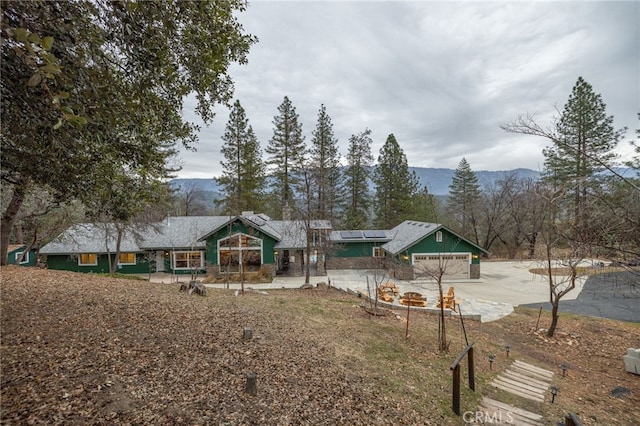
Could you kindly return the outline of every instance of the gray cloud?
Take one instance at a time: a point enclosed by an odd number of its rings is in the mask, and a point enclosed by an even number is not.
[[[543,163],[542,148],[548,143],[542,139],[505,133],[497,125],[515,119],[519,114],[535,113],[540,123],[547,124],[566,101],[577,78],[582,75],[604,99],[617,127],[630,127],[626,140],[633,138],[633,130],[639,126],[636,115],[640,110],[640,2],[345,2],[254,2],[239,18],[247,31],[261,39],[251,50],[248,65],[230,67],[236,88],[235,97],[240,100],[264,149],[273,133],[272,119],[286,94],[296,107],[309,143],[320,104],[325,103],[343,154],[347,151],[348,137],[369,127],[372,131],[375,156],[389,134],[393,132],[412,166],[455,168],[464,155],[474,170],[501,170],[521,167],[540,169]],[[212,126],[201,130],[197,153],[181,152],[182,177],[211,177],[219,175],[221,138],[229,113],[222,105]],[[198,123],[193,113],[193,99],[185,103],[185,117]],[[626,141],[620,144],[620,154],[629,155],[631,151]]]

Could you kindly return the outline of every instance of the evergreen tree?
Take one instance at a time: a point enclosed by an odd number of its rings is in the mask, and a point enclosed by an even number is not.
[[[312,134],[310,154],[312,173],[316,195],[313,205],[316,218],[334,221],[341,202],[341,195],[342,191],[338,147],[338,141],[334,136],[332,123],[324,105],[320,107],[316,127]]]
[[[434,195],[430,194],[427,187],[423,186],[413,195],[413,206],[414,216],[411,218],[417,221],[430,222],[436,222],[438,217],[438,203]]]
[[[414,214],[414,196],[418,190],[419,184],[416,172],[410,173],[406,157],[393,134],[390,134],[380,151],[378,159],[378,164],[373,174],[373,181],[376,186],[376,204],[375,208],[376,216],[376,227],[384,229],[392,228],[404,220],[411,219]]]
[[[248,123],[245,112],[239,100],[235,100],[222,140],[224,144],[221,150],[224,160],[220,162],[223,167],[222,176],[216,179],[222,188],[223,196],[222,202],[225,214],[238,214],[246,210],[252,211],[262,209],[263,191],[265,183],[265,167],[263,162],[259,143],[251,127]]]
[[[454,174],[450,188],[447,204],[448,215],[453,221],[452,225],[464,235],[468,237],[475,236],[476,244],[478,239],[475,230],[476,219],[475,215],[475,211],[477,204],[481,197],[480,187],[478,183],[478,179],[476,175],[465,158],[462,158]]]
[[[352,135],[349,140],[349,147],[347,157],[347,166],[345,172],[345,189],[347,200],[344,225],[345,229],[363,229],[367,227],[368,223],[368,211],[370,207],[369,185],[370,171],[374,158],[371,151],[372,140],[370,136],[372,130],[367,129],[356,135]]]
[[[304,139],[302,132],[302,125],[298,120],[298,115],[289,98],[285,96],[283,102],[278,108],[279,115],[275,116],[273,121],[274,127],[274,134],[265,151],[271,156],[266,163],[272,168],[273,181],[272,188],[279,210],[276,215],[283,215],[286,210],[294,207],[295,203],[294,196],[294,189],[299,181],[299,171],[304,159],[305,150]]]
[[[585,227],[587,211],[587,199],[590,187],[596,184],[595,176],[606,168],[610,168],[615,157],[613,150],[626,129],[616,131],[613,126],[613,116],[606,116],[606,106],[599,94],[594,93],[592,86],[581,77],[579,77],[556,125],[556,134],[552,145],[542,151],[545,157],[544,170],[544,179],[557,187],[561,186],[570,191],[572,198],[569,203],[573,211],[573,217],[571,221],[574,225],[574,230],[578,232]]]
[[[634,148],[635,155],[629,160],[625,161],[625,165],[630,168],[636,169],[636,175],[640,175],[640,128],[635,130],[636,136],[637,141],[630,141],[631,146]],[[640,113],[638,113],[638,117],[640,120]]]

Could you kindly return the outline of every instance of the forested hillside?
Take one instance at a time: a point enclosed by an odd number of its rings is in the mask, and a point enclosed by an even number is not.
[[[421,185],[426,186],[431,194],[436,195],[447,195],[455,170],[446,168],[435,168],[409,167],[409,170],[416,173]],[[214,178],[208,179],[193,179],[177,178],[170,181],[173,187],[182,191],[186,188],[194,188],[204,192],[209,192],[210,197],[217,198],[220,196],[220,187]],[[490,185],[512,173],[519,178],[530,178],[537,179],[541,174],[537,171],[521,168],[510,171],[477,171],[476,174],[482,186]]]

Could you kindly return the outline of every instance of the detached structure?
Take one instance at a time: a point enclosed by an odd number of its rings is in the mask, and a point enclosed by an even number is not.
[[[8,249],[7,258],[8,264],[17,264],[23,266],[35,266],[37,262],[36,254],[38,249],[32,248],[26,253],[23,252],[27,249],[27,246],[23,244],[17,244],[15,245],[9,245]]]
[[[480,256],[489,252],[458,235],[441,224],[412,221],[405,221],[390,230],[333,231],[329,237],[334,247],[335,255],[327,258],[327,269],[366,269],[372,267],[372,258],[385,259],[384,264],[398,279],[413,279],[426,272],[435,272],[441,268],[445,279],[480,279]]]
[[[40,255],[46,255],[48,268],[85,272],[109,272],[109,258],[115,263],[116,243],[120,238],[120,252],[117,262],[117,272],[136,274],[155,272],[181,273],[206,272],[216,274],[230,272],[262,271],[271,275],[287,270],[303,274],[307,253],[318,275],[325,275],[325,269],[369,269],[381,262],[398,278],[411,279],[426,268],[445,265],[446,278],[480,278],[480,255],[487,252],[441,225],[411,221],[406,221],[390,230],[333,231],[330,222],[321,220],[273,220],[266,215],[244,212],[238,216],[202,216],[168,217],[165,221],[135,228],[131,227],[118,230],[114,224],[79,224],[71,227],[40,250]]]

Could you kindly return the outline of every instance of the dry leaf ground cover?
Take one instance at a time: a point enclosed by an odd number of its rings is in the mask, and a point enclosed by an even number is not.
[[[282,290],[236,296],[230,291],[209,289],[207,298],[178,292],[178,286],[71,273],[10,266],[1,269],[1,424],[71,424],[356,425],[461,425],[465,421],[451,412],[451,362],[465,345],[460,319],[447,319],[447,334],[451,342],[450,353],[437,353],[437,317],[411,312],[409,325],[410,337],[405,339],[406,311],[374,318],[366,313],[357,297],[335,290]],[[558,338],[548,340],[533,332],[539,311],[519,308],[514,314],[493,323],[465,322],[467,337],[475,343],[476,393],[463,386],[462,411],[473,411],[484,394],[544,415],[553,426],[569,411],[576,412],[585,425],[633,425],[640,416],[640,377],[625,372],[621,361],[627,347],[640,347],[640,328],[635,324],[573,316],[561,317]],[[531,403],[492,388],[491,379],[509,365],[503,346],[511,345],[510,356],[557,372],[554,382],[561,389],[555,403]],[[247,372],[256,372],[258,393],[255,397],[244,392]],[[253,328],[253,340],[243,341],[243,327]],[[570,366],[565,378],[557,367],[563,362]],[[548,314],[542,314],[540,328],[549,322]],[[497,355],[490,371],[487,355]]]

